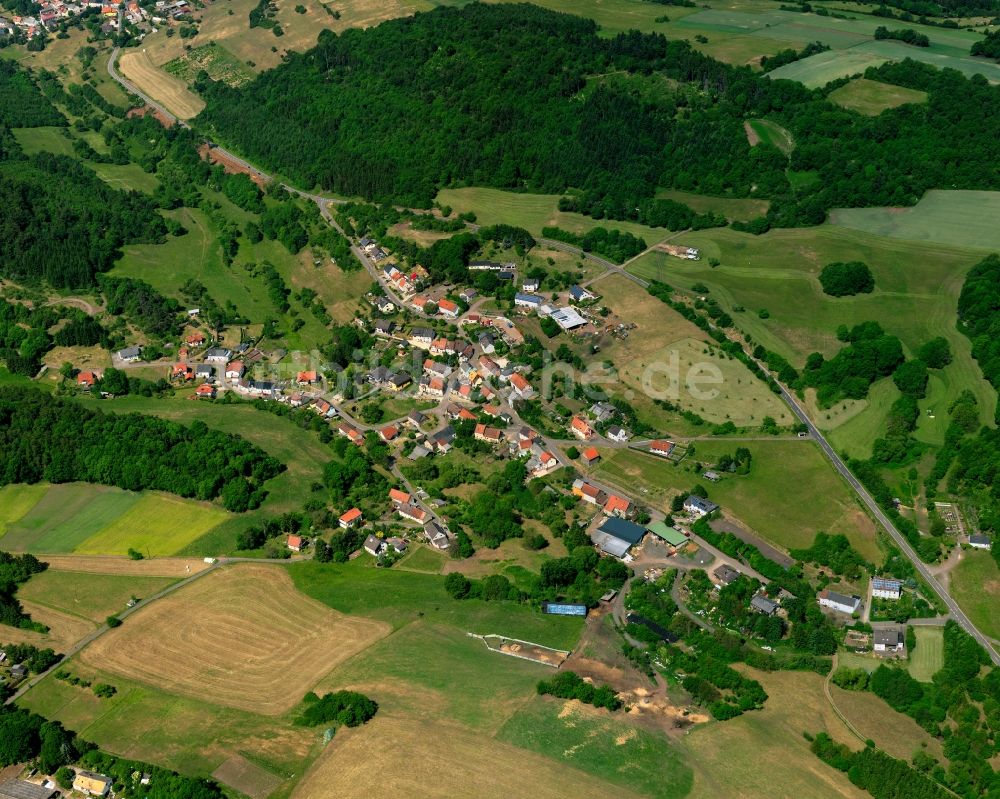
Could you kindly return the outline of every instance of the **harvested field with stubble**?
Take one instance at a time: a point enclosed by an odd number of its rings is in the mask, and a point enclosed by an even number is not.
[[[603,799],[608,796],[633,799],[637,794],[542,756],[447,723],[397,718],[381,714],[358,730],[341,730],[292,794],[292,799],[385,799],[418,796],[428,799],[452,799],[456,797],[532,797],[536,799],[564,799],[569,793],[576,799]]]
[[[388,624],[342,615],[298,593],[284,569],[260,565],[241,565],[215,572],[133,615],[124,626],[110,632],[82,653],[82,660],[107,672],[146,683],[177,694],[267,715],[286,713],[333,667],[365,649],[390,631]]]
[[[139,89],[159,102],[179,118],[186,120],[196,116],[204,107],[204,102],[186,86],[182,80],[169,74],[155,65],[145,50],[123,54],[119,60],[119,68],[123,76],[134,83]]]

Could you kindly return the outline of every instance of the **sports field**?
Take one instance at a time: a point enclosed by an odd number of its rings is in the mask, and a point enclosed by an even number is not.
[[[911,103],[924,103],[927,99],[927,93],[864,78],[858,78],[828,94],[828,99],[844,107],[869,116],[874,116],[889,108]]]
[[[172,113],[182,119],[186,120],[192,118],[204,108],[204,102],[198,96],[188,89],[183,81],[158,68],[151,60],[144,48],[137,52],[126,52],[119,57],[119,69],[122,75],[137,86],[141,91],[158,101]]]
[[[689,491],[696,483],[707,486],[710,498],[766,540],[784,549],[810,546],[817,532],[843,533],[866,558],[875,561],[880,557],[873,524],[858,506],[851,492],[814,444],[805,440],[730,442],[720,440],[696,441],[696,459],[710,463],[725,453],[731,453],[738,447],[747,447],[753,455],[750,475],[728,477],[715,484],[707,483],[684,464],[679,465],[633,450],[604,450],[595,475],[624,487],[645,489],[643,499],[667,512],[674,493]],[[789,475],[794,475],[794,501],[790,501]]]
[[[963,553],[961,561],[951,573],[950,592],[976,626],[986,635],[1000,640],[1000,614],[996,611],[1000,604],[1000,570],[990,552],[970,550]]]
[[[915,679],[925,682],[930,682],[933,675],[943,667],[943,628],[936,627],[914,626],[914,632],[916,637],[917,645],[909,654],[908,670]]]
[[[132,615],[123,626],[108,633],[83,652],[81,658],[91,666],[177,694],[266,715],[276,715],[289,711],[330,669],[371,645],[390,630],[386,624],[339,614],[298,594],[283,568],[270,566],[241,565],[214,572]]]
[[[5,487],[4,491],[10,502],[6,515],[6,530],[2,538],[4,548],[13,551],[125,555],[131,547],[151,555],[172,555],[232,515],[217,507],[160,493],[136,493],[110,487],[81,483]]]

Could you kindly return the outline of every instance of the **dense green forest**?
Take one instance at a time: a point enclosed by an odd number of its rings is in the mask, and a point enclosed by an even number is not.
[[[96,273],[108,270],[118,258],[122,244],[159,241],[167,230],[149,198],[136,192],[123,192],[111,188],[92,171],[70,157],[40,153],[25,159],[9,159],[0,163],[0,264],[0,276],[28,283],[37,283],[43,280],[58,288],[74,288],[92,284]]]
[[[66,120],[45,98],[29,72],[21,67],[13,60],[0,60],[0,127],[13,128],[48,126],[66,126]]]
[[[593,22],[529,6],[470,4],[386,22],[376,28],[321,34],[318,45],[236,90],[204,79],[198,86],[209,104],[198,120],[245,154],[301,183],[384,201],[427,206],[441,185],[468,184],[550,193],[573,190],[571,204],[595,217],[669,223],[675,210],[652,200],[658,185],[724,196],[765,196],[773,199],[767,217],[752,229],[820,223],[831,206],[911,205],[929,188],[998,188],[1000,176],[993,167],[1000,156],[1000,86],[908,61],[871,70],[871,77],[928,91],[929,100],[866,117],[830,103],[822,92],[718,62],[681,42],[636,32],[601,39]],[[657,73],[685,85],[656,100],[622,89],[588,85],[588,77],[616,69],[639,74]],[[742,124],[747,117],[771,118],[788,129],[797,143],[789,158],[766,143],[750,148]],[[805,189],[793,190],[786,176],[787,167],[819,177]],[[392,125],[372,126],[375,115],[393,119]]]
[[[240,437],[212,430],[200,421],[188,427],[162,419],[138,414],[119,415],[87,409],[72,400],[58,399],[31,389],[0,388],[0,484],[85,481],[117,486],[129,490],[157,489],[206,501],[221,496],[227,510],[242,511],[259,506],[265,494],[264,482],[280,472],[283,465]]]

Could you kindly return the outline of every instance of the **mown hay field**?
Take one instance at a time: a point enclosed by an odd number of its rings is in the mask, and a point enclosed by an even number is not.
[[[185,120],[190,119],[199,113],[205,105],[199,96],[189,90],[184,82],[159,68],[152,62],[146,50],[130,52],[120,55],[119,68],[123,76],[133,83],[143,92],[156,100],[179,118]]]
[[[289,711],[333,667],[361,651],[388,632],[389,626],[375,621],[344,616],[300,595],[283,569],[259,565],[242,565],[219,570],[137,612],[121,627],[111,631],[81,653],[82,660],[98,669],[152,685],[165,691],[255,713],[275,715]]]
[[[503,799],[507,797],[532,797],[536,799],[564,799],[568,792],[580,799],[602,799],[610,795],[630,799],[641,796],[532,752],[445,722],[396,717],[380,714],[361,729],[340,731],[293,793],[293,799],[393,799],[406,796],[419,796],[428,799],[450,799],[461,796]]]

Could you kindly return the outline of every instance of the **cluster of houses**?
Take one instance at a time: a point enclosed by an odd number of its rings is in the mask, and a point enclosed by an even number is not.
[[[570,288],[567,297],[570,303],[561,307],[557,307],[546,302],[545,298],[535,293],[539,288],[540,284],[537,279],[527,279],[522,284],[521,291],[516,293],[514,299],[515,306],[519,307],[527,311],[535,311],[539,317],[552,319],[563,330],[567,331],[574,330],[587,324],[589,320],[583,316],[572,303],[580,304],[596,299],[596,295],[579,285],[575,285]]]
[[[394,488],[387,494],[392,507],[392,512],[401,520],[419,525],[424,537],[431,546],[440,550],[447,550],[453,538],[447,528],[430,513],[419,505],[416,498],[406,491]],[[397,554],[404,554],[407,548],[407,541],[401,537],[391,537],[385,540],[372,532],[365,540],[363,548],[373,556],[378,557],[391,551]],[[355,506],[342,514],[337,521],[342,529],[364,528],[365,524],[363,512]],[[291,547],[291,535],[288,542]]]

